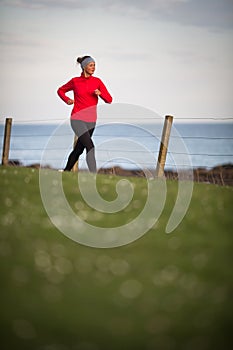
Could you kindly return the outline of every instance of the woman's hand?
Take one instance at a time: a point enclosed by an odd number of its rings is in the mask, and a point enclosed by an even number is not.
[[[101,95],[101,91],[99,89],[95,89],[97,90],[94,90],[94,94],[98,96]]]
[[[71,99],[70,98],[67,102],[68,105],[72,105],[74,102],[75,101]]]

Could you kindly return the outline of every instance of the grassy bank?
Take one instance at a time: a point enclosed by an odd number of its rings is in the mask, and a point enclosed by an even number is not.
[[[96,249],[83,246],[67,238],[52,225],[41,202],[38,177],[38,170],[23,168],[8,168],[0,167],[1,210],[0,238],[1,306],[1,341],[3,349],[48,350],[86,350],[119,349],[126,350],[179,349],[183,350],[229,349],[232,338],[232,238],[232,188],[201,184],[195,184],[192,200],[188,212],[179,227],[171,234],[165,234],[165,228],[176,198],[177,184],[174,180],[167,183],[167,198],[165,207],[157,225],[141,238],[129,245],[112,249]],[[90,222],[105,226],[121,224],[136,216],[145,202],[146,194],[146,180],[138,178],[129,178],[135,187],[134,210],[124,209],[120,215],[114,214],[103,215],[100,222],[98,215],[83,202],[77,186],[75,174],[65,173],[63,179],[65,193],[74,210],[82,212]],[[102,196],[112,201],[116,197],[115,187],[119,178],[101,174],[98,178],[98,187]]]

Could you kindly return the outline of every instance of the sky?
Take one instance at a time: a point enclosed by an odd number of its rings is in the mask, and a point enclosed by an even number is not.
[[[62,118],[69,118],[71,107],[66,105],[57,95],[57,88],[75,76],[79,76],[82,70],[76,63],[76,57],[88,54],[96,59],[96,75],[103,81],[112,95],[114,103],[133,104],[153,111],[162,116],[170,114],[178,118],[222,118],[233,117],[233,0],[120,0],[116,1],[106,0],[0,0],[0,41],[1,53],[0,58],[1,68],[0,72],[1,96],[0,121],[10,116],[16,121],[27,120],[46,120],[51,121]]]

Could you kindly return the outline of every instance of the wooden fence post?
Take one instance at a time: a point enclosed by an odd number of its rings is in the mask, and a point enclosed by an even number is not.
[[[9,152],[10,148],[10,140],[11,134],[12,118],[6,118],[5,123],[4,140],[3,146],[2,161],[2,165],[8,165]]]
[[[164,170],[166,159],[167,152],[169,141],[170,134],[173,120],[173,116],[167,115],[165,118],[160,146],[159,154],[157,163],[156,172],[156,177],[163,177],[164,175]]]
[[[78,172],[78,160],[73,167],[72,170],[74,172]],[[78,140],[78,138],[75,134],[74,137],[73,148],[74,148]]]

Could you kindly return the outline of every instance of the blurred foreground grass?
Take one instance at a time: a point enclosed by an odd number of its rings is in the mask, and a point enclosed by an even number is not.
[[[140,239],[129,245],[112,249],[96,249],[83,246],[67,238],[52,225],[43,207],[40,196],[38,177],[38,170],[22,168],[8,168],[0,167],[1,210],[0,236],[1,307],[0,326],[2,349],[49,350],[91,350],[114,349],[131,350],[174,349],[185,350],[228,349],[232,348],[232,262],[232,199],[233,189],[204,184],[195,184],[191,204],[185,217],[177,229],[171,234],[165,234],[166,224],[175,202],[177,191],[176,181],[167,183],[168,193],[165,207],[157,225]],[[64,188],[71,205],[87,219],[100,220],[97,213],[84,204],[77,187],[75,174],[65,173],[63,177]],[[129,178],[135,187],[134,206],[134,214],[131,207],[130,215],[136,216],[145,202],[146,194],[146,180],[139,178]],[[98,176],[98,187],[101,194],[108,200],[115,199],[115,187],[119,177]],[[121,224],[130,217],[127,208],[120,215],[106,214],[101,217],[102,226]]]

